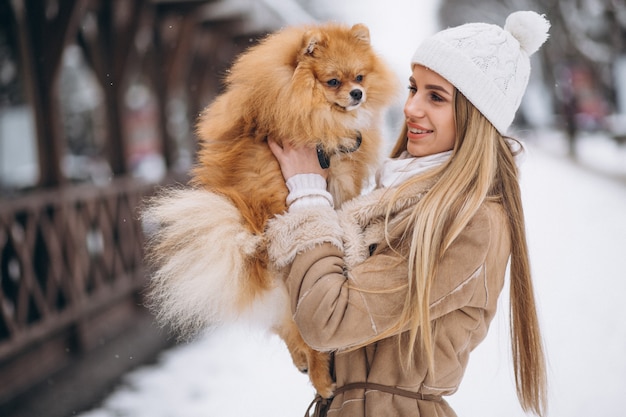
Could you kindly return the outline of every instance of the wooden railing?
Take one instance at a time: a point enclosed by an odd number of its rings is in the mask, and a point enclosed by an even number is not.
[[[131,319],[135,308],[141,308],[140,294],[145,283],[145,272],[142,261],[144,239],[141,225],[138,219],[138,208],[143,197],[152,191],[154,186],[129,179],[118,179],[108,186],[78,185],[35,194],[10,201],[0,200],[0,399],[9,396],[69,362],[74,355],[92,348],[102,340],[103,334],[113,332],[115,325]]]

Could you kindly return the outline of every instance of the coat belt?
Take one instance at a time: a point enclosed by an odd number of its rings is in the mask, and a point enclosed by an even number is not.
[[[391,386],[368,382],[356,382],[347,384],[336,389],[334,395],[351,390],[358,389],[373,390],[415,399],[419,400],[439,402],[442,401],[442,396],[438,395],[424,394],[420,392],[414,392]],[[305,417],[321,417],[325,416],[329,405],[332,400],[332,398],[327,399],[317,395],[307,409]],[[314,415],[309,415],[310,411],[314,406]]]

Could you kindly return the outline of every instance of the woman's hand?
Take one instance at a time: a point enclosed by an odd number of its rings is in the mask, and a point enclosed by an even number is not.
[[[315,148],[305,147],[294,148],[285,141],[282,147],[273,140],[268,138],[268,144],[272,152],[278,161],[285,181],[297,174],[319,174],[326,180],[328,176],[328,169],[322,169],[319,163],[316,150]]]

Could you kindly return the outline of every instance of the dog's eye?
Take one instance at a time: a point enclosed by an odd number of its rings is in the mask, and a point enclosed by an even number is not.
[[[364,77],[362,76],[364,75],[357,75],[355,80],[360,83],[361,82],[362,82]]]
[[[326,82],[329,87],[339,87],[341,83],[340,82],[338,79],[332,79]]]

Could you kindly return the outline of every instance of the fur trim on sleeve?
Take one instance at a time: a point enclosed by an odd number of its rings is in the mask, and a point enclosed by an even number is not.
[[[337,214],[331,207],[317,207],[303,209],[279,215],[269,221],[265,235],[267,242],[269,258],[280,268],[290,264],[298,253],[327,242],[343,249],[342,232]]]

